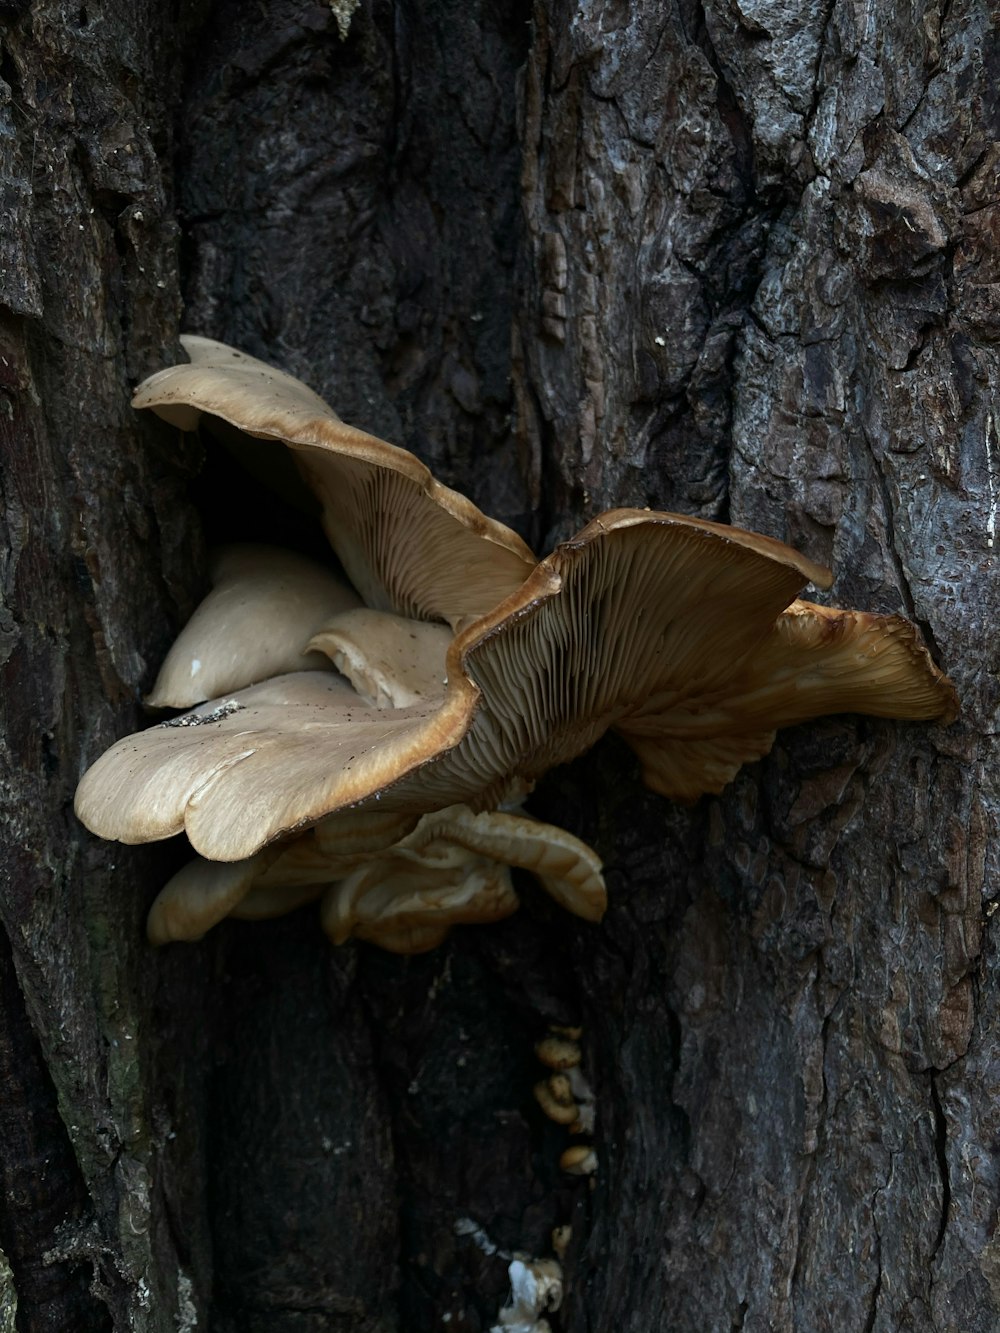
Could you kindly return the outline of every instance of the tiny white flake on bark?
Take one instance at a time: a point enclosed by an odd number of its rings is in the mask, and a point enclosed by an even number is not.
[[[339,34],[341,41],[345,41],[349,33],[352,16],[360,4],[360,0],[329,0],[329,7],[336,20]]]

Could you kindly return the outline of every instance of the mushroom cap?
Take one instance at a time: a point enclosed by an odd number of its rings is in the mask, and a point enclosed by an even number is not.
[[[313,635],[308,647],[322,651],[351,683],[364,701],[378,708],[403,708],[429,698],[442,698],[445,690],[448,650],[453,636],[445,625],[417,621],[387,613],[361,608],[336,615]]]
[[[777,730],[827,714],[847,712],[948,724],[958,715],[958,701],[953,685],[933,664],[913,625],[902,617],[828,608],[796,599],[775,622],[770,633],[732,676],[724,692],[705,693],[696,711],[685,707],[656,709],[655,703],[634,713],[617,728],[639,757],[644,780],[649,787],[675,800],[693,801],[706,791],[720,791],[743,764],[769,753]]]
[[[533,1089],[535,1098],[545,1115],[557,1123],[568,1126],[577,1120],[577,1107],[567,1079],[564,1085],[551,1078],[538,1082]]]
[[[561,1155],[559,1161],[560,1168],[569,1174],[578,1175],[591,1175],[597,1172],[598,1166],[598,1158],[595,1150],[589,1145],[582,1144],[569,1147]]]
[[[464,697],[443,705],[437,700],[399,710],[380,710],[364,703],[346,680],[332,672],[298,672],[255,685],[226,700],[211,701],[190,712],[118,742],[86,772],[77,790],[75,806],[79,819],[100,836],[131,843],[159,840],[186,831],[194,849],[211,860],[242,861],[262,846],[390,787],[402,771],[410,771],[459,740],[467,722],[468,705]],[[392,808],[421,812],[422,806],[412,804]]]
[[[287,672],[322,669],[325,657],[308,647],[311,637],[338,614],[360,606],[360,599],[350,586],[329,569],[304,556],[280,548],[253,544],[234,544],[213,552],[210,567],[212,588],[172,645],[146,703],[156,707],[184,708]]]
[[[582,1053],[578,1041],[550,1034],[535,1044],[535,1054],[540,1061],[553,1070],[562,1071],[579,1066],[582,1058]]]
[[[395,848],[331,886],[323,898],[321,914],[323,929],[337,945],[354,936],[394,952],[412,954],[436,947],[454,924],[490,924],[512,914],[520,906],[506,867],[487,857],[470,854],[458,846],[424,848],[423,853]]]
[[[842,709],[924,719],[954,716],[955,692],[900,619],[791,604],[807,579],[826,580],[827,573],[777,541],[679,516],[623,509],[603,515],[545,559],[511,596],[458,634],[448,650],[445,692],[400,709],[374,709],[337,677],[308,672],[284,676],[187,716],[118,743],[86,774],[77,794],[77,814],[95,833],[133,843],[186,831],[195,849],[211,859],[242,860],[273,840],[349,806],[418,813],[463,803],[481,811],[502,804],[513,780],[532,782],[554,765],[578,756],[614,726],[637,751],[648,783],[664,794],[685,800],[722,788],[743,763],[768,751],[778,727]]]
[[[348,576],[368,606],[414,618],[457,622],[467,615],[488,611],[526,579],[536,562],[532,552],[512,530],[481,513],[467,498],[439,483],[411,453],[343,423],[323,400],[299,380],[224,344],[203,337],[185,336],[181,340],[191,362],[161,370],[138,387],[132,403],[136,408],[150,408],[183,430],[193,430],[202,414],[219,418],[246,435],[279,443],[292,450],[303,477],[321,504],[325,531]]]
[[[591,849],[565,831],[518,812],[475,812],[458,806],[417,818],[376,812],[345,811],[306,833],[235,863],[196,859],[171,878],[155,900],[148,918],[148,936],[154,944],[197,939],[226,916],[255,919],[282,915],[325,893],[323,916],[327,931],[338,944],[353,934],[402,953],[418,952],[439,942],[453,924],[493,921],[517,909],[507,868],[517,866],[531,871],[564,907],[589,920],[600,920],[607,900],[599,860]]]
[[[197,857],[175,874],[154,901],[147,918],[147,935],[153,945],[162,945],[173,941],[197,941],[213,926],[230,914],[251,890],[254,878],[278,855],[278,849],[268,848],[243,861],[226,863],[210,862]]]

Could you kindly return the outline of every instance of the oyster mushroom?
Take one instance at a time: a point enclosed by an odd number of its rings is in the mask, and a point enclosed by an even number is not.
[[[261,681],[261,658],[248,650],[238,685],[227,638],[247,634],[247,607],[268,605],[270,572],[243,567],[230,581],[242,594],[227,597],[224,577],[179,638],[174,676],[226,680],[221,693],[183,716],[118,742],[86,774],[77,793],[77,813],[100,836],[138,843],[184,832],[202,858],[238,866],[228,871],[193,870],[165,896],[202,907],[177,909],[169,925],[150,927],[155,938],[191,937],[231,910],[264,915],[322,892],[331,935],[361,934],[392,947],[430,948],[454,920],[493,919],[516,905],[504,868],[524,864],[522,816],[497,810],[520,800],[545,771],[582,753],[611,728],[635,749],[648,785],[681,801],[721,790],[742,764],[769,751],[777,728],[838,710],[947,722],[957,710],[954,692],[902,618],[823,608],[795,600],[807,582],[829,586],[829,572],[772,538],[682,516],[635,510],[610,510],[537,564],[518,537],[435,480],[412,455],[342,424],[320,399],[292,378],[207,339],[187,339],[192,364],[163,371],[140,387],[135,401],[188,428],[203,413],[249,436],[288,446],[321,502],[329,539],[366,606],[331,603],[341,594],[312,576],[277,675]],[[338,825],[368,815],[404,821],[355,862],[331,848]],[[584,895],[561,873],[528,865],[564,905],[596,920],[604,906],[596,859],[589,852],[591,884]],[[463,809],[462,837],[436,816]],[[411,870],[423,858],[424,893]]]

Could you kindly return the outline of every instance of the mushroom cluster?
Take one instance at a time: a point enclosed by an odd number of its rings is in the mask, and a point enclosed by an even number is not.
[[[722,789],[743,763],[768,753],[778,728],[828,713],[849,711],[917,720],[951,721],[958,707],[953,690],[903,618],[837,610],[796,600],[807,582],[829,587],[830,573],[776,540],[716,523],[638,509],[606,512],[540,561],[513,532],[437,481],[412,454],[346,425],[303,383],[221,343],[190,336],[183,340],[190,362],[157,373],[140,386],[133,401],[186,431],[202,421],[238,449],[288,453],[321,506],[323,526],[346,577],[301,555],[262,546],[227,547],[214,558],[211,590],[170,651],[147,702],[185,712],[116,744],[87,771],[76,794],[77,815],[97,835],[134,844],[185,833],[198,857],[170,881],[153,904],[148,926],[153,942],[197,938],[224,916],[267,917],[320,898],[323,927],[337,943],[355,936],[405,954],[435,947],[454,924],[498,920],[517,909],[510,868],[526,868],[568,910],[596,922],[606,907],[600,861],[585,843],[521,811],[521,803],[544,772],[581,754],[611,728],[634,749],[649,787],[682,802]]]

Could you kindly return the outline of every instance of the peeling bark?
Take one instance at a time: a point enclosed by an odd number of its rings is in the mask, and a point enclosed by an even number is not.
[[[471,3],[125,4],[0,5],[0,495],[0,983],[0,1176],[0,1328],[250,1331],[489,1329],[505,1297],[507,1253],[550,1254],[553,1226],[573,1225],[558,1330],[992,1330],[1000,1318],[996,885],[1000,449],[993,403],[1000,343],[998,50],[994,16],[984,3],[874,7],[853,3]],[[784,538],[837,571],[832,601],[910,615],[959,688],[964,713],[947,731],[842,717],[790,731],[720,797],[681,811],[642,789],[628,751],[612,739],[541,786],[531,808],[593,843],[605,859],[612,907],[600,928],[568,920],[526,885],[520,914],[411,961],[324,943],[309,909],[271,927],[227,922],[201,944],[150,953],[142,938],[143,913],[184,849],[104,846],[74,824],[70,799],[80,770],[116,737],[148,720],[140,702],[167,644],[203,589],[205,543],[264,535],[317,551],[323,543],[215,453],[129,411],[130,384],[174,355],[182,327],[231,341],[303,375],[351,421],[415,450],[441,476],[544,550],[605,507],[646,504],[735,522]],[[596,1185],[558,1172],[565,1135],[536,1108],[534,1043],[552,1023],[579,1023],[598,1104]]]

